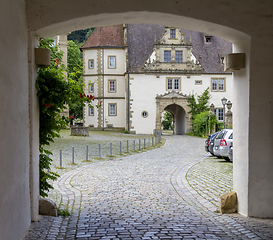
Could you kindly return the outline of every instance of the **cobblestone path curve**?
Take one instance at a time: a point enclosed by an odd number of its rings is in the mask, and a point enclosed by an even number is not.
[[[238,215],[222,215],[216,212],[216,207],[209,201],[205,199],[190,186],[186,178],[187,171],[195,164],[209,156],[204,153],[204,140],[199,138],[184,136],[171,136],[166,138],[166,144],[161,148],[109,161],[104,161],[88,165],[68,172],[58,179],[54,184],[55,189],[62,195],[62,203],[72,214],[68,217],[45,217],[39,222],[32,224],[26,239],[110,239],[231,239],[273,239],[271,222],[261,221],[245,218]]]

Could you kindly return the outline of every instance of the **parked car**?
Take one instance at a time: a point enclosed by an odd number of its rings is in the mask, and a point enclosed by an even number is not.
[[[214,142],[213,152],[215,156],[221,158],[221,157],[228,161],[230,160],[228,156],[228,154],[231,142],[233,142],[233,130],[231,129],[222,129],[219,134],[215,137]]]
[[[220,132],[215,132],[217,133],[213,133],[209,135],[208,136],[205,142],[205,151],[209,152],[213,154],[213,152],[211,146],[211,143],[213,146],[213,141],[212,139]],[[209,149],[211,148],[211,150]]]
[[[233,162],[233,142],[231,142],[228,153],[228,157],[231,162]]]
[[[216,132],[212,137],[209,144],[208,149],[210,153],[214,156],[213,149],[214,145],[214,141],[216,137],[220,132]]]

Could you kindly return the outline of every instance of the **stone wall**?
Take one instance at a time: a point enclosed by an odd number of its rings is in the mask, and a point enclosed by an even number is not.
[[[71,128],[71,135],[74,136],[89,136],[89,127],[73,126]]]

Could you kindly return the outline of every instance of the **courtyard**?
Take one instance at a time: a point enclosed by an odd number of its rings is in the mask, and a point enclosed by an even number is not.
[[[54,190],[49,195],[57,204],[60,209],[64,209],[72,215],[64,217],[43,217],[41,221],[33,223],[25,240],[32,239],[273,239],[272,229],[273,225],[273,220],[246,218],[237,214],[223,215],[219,213],[218,208],[219,195],[232,190],[232,164],[220,159],[213,158],[204,151],[204,139],[195,137],[173,135],[171,136],[164,136],[165,144],[159,148],[154,148],[147,151],[140,151],[133,154],[120,155],[114,158],[86,162],[61,173],[61,177],[54,182]]]

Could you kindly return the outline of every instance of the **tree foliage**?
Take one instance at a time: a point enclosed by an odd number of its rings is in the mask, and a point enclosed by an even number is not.
[[[201,95],[197,95],[197,100],[194,95],[191,95],[189,99],[188,100],[189,104],[187,105],[191,108],[190,113],[193,115],[191,116],[192,122],[193,134],[197,136],[204,137],[207,133],[212,131],[213,128],[217,122],[217,119],[215,115],[210,115],[208,103],[210,98],[209,89],[208,87]]]
[[[164,131],[165,130],[169,130],[170,127],[172,127],[173,117],[171,113],[167,111],[165,111],[163,116],[163,120],[162,122]]]
[[[69,118],[63,116],[59,113],[63,112],[67,105],[78,103],[83,107],[85,102],[91,103],[93,96],[85,96],[82,88],[77,81],[75,81],[70,78],[66,79],[64,73],[65,69],[62,60],[63,53],[60,51],[58,46],[54,45],[54,39],[40,39],[40,48],[47,48],[51,50],[51,66],[44,68],[40,68],[38,72],[38,77],[36,83],[37,95],[39,99],[40,118],[39,119],[40,126],[39,131],[39,139],[40,161],[39,165],[40,169],[40,195],[44,197],[47,196],[47,192],[52,186],[49,182],[49,180],[55,180],[58,175],[50,170],[50,167],[52,160],[49,156],[53,154],[44,148],[47,145],[54,141],[54,138],[60,136],[59,133],[60,129],[68,125]]]
[[[83,44],[88,38],[94,30],[96,28],[86,28],[88,29],[78,30],[74,31],[69,34],[68,36],[68,40],[71,40],[77,44],[78,46]]]
[[[79,47],[72,41],[68,41],[67,56],[67,77],[71,79],[78,83],[78,84],[81,88],[83,81],[82,75],[83,73],[83,62],[81,58],[80,57],[81,53]],[[75,117],[76,118],[82,119],[83,117],[83,109],[80,102],[69,103],[69,114]]]
[[[189,104],[187,105],[191,108],[190,113],[192,114],[191,118],[194,119],[196,115],[202,113],[200,112],[209,111],[209,108],[208,103],[211,96],[210,96],[209,92],[209,88],[207,88],[201,95],[197,95],[197,100],[194,95],[191,95],[189,99],[188,100]]]

